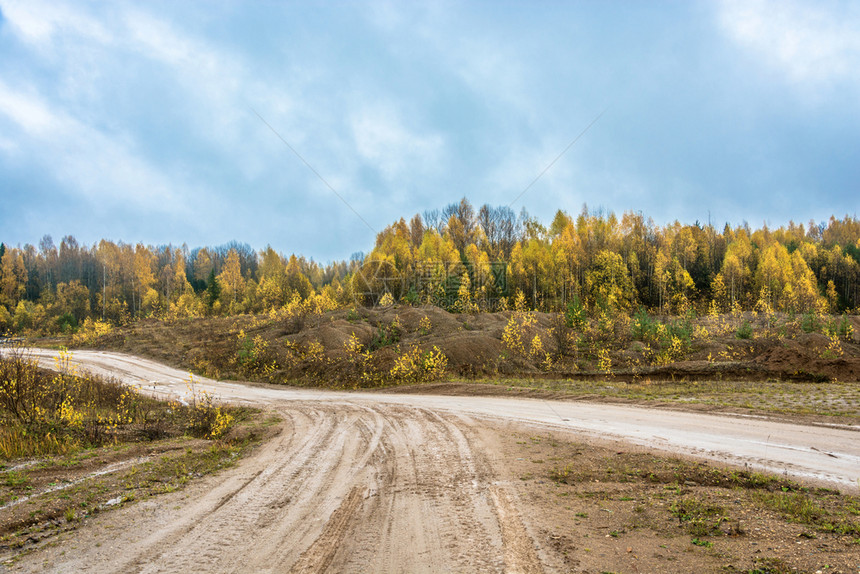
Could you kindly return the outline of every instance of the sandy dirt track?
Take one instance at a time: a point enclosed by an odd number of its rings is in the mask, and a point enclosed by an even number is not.
[[[860,429],[793,425],[757,419],[598,404],[502,398],[356,393],[287,389],[219,382],[195,378],[196,384],[227,401],[244,402],[276,410],[284,421],[282,432],[233,469],[200,480],[184,491],[146,501],[94,519],[61,544],[24,557],[17,565],[22,571],[97,572],[537,572],[565,570],[558,556],[539,542],[540,518],[528,512],[515,480],[502,468],[497,429],[506,424],[633,443],[657,450],[765,469],[856,491],[860,468]],[[179,397],[187,394],[188,373],[135,357],[107,352],[75,351],[73,361],[92,372],[109,375],[152,392]],[[53,352],[32,350],[33,355],[49,368],[54,366]]]

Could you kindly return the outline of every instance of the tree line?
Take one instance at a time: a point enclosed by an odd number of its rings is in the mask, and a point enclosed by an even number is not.
[[[619,218],[613,212],[591,211],[585,205],[576,216],[559,210],[548,226],[524,211],[517,215],[509,208],[484,205],[478,211],[465,199],[442,210],[414,216],[408,224],[403,218],[380,233],[368,260],[387,262],[406,277],[425,276],[427,267],[443,270],[438,277],[449,282],[447,293],[455,292],[465,284],[475,288],[471,294],[478,299],[499,296],[501,300],[520,289],[533,309],[560,310],[573,302],[591,309],[635,310],[643,307],[657,313],[672,313],[766,309],[785,312],[840,312],[860,307],[860,221],[856,217],[832,218],[826,223],[790,224],[773,230],[766,226],[754,230],[747,224],[717,228],[713,225],[672,223],[660,227],[641,213],[626,212]],[[406,282],[406,299],[438,289],[431,281]],[[497,280],[502,274],[494,271],[494,261],[505,265],[504,281]],[[443,271],[454,268],[462,270],[459,278]]]
[[[58,247],[48,235],[37,246],[0,244],[0,331],[73,332],[87,317],[118,325],[143,317],[173,318],[265,312],[314,297],[324,297],[328,307],[396,301],[413,304],[437,304],[455,311],[505,308],[513,294],[522,292],[531,308],[554,311],[573,305],[589,310],[633,311],[642,308],[661,314],[770,310],[791,313],[856,311],[860,305],[860,220],[851,216],[804,224],[791,223],[778,228],[703,224],[674,222],[660,227],[640,212],[612,213],[584,208],[575,215],[559,210],[548,226],[524,211],[485,205],[476,210],[466,199],[395,222],[378,234],[372,251],[323,265],[299,255],[284,256],[270,247],[257,251],[238,241],[217,247],[149,246],[103,240],[91,246],[81,245],[71,236],[63,237]]]

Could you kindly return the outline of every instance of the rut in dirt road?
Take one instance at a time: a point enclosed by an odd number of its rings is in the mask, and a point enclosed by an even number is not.
[[[283,432],[224,478],[208,477],[212,489],[177,506],[163,498],[153,512],[137,512],[135,518],[106,533],[105,542],[84,545],[88,550],[78,555],[73,549],[51,562],[49,570],[61,572],[451,572],[542,572],[533,541],[529,536],[504,484],[500,484],[466,418],[395,406],[331,408],[319,403],[301,403],[277,409],[285,421]],[[107,539],[124,540],[121,552],[110,548]]]

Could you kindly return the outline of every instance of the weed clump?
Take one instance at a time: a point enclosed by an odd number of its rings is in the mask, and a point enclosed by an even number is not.
[[[369,349],[371,352],[382,348],[386,346],[395,344],[400,341],[403,331],[402,326],[396,317],[392,323],[379,325],[370,342]]]
[[[706,503],[696,498],[684,498],[671,503],[670,512],[678,518],[679,526],[685,525],[689,534],[695,537],[718,535],[722,534],[720,526],[725,519],[725,509],[719,506]]]
[[[752,338],[753,333],[752,326],[749,321],[744,321],[741,326],[737,329],[736,334],[736,338],[744,340],[748,340]]]

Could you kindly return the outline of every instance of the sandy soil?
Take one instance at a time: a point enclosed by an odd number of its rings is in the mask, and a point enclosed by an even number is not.
[[[631,449],[688,455],[760,468],[856,491],[860,474],[860,443],[856,429],[802,426],[762,420],[611,405],[484,397],[451,397],[309,391],[199,380],[195,383],[226,400],[252,403],[275,411],[283,419],[281,432],[235,468],[202,479],[179,493],[164,495],[97,517],[36,552],[23,556],[7,568],[11,571],[40,572],[534,572],[588,571],[674,572],[695,554],[698,571],[720,571],[732,564],[733,555],[690,546],[690,539],[654,527],[635,536],[617,532],[579,541],[573,516],[588,515],[533,489],[542,482],[527,472],[539,442],[570,441],[572,452],[558,458],[572,461],[583,449],[579,441],[587,440],[592,457]],[[182,397],[187,391],[188,374],[155,363],[114,353],[76,351],[74,360],[94,371],[108,374],[156,393]],[[648,522],[672,521],[656,496],[639,510]],[[621,512],[625,496],[601,503],[590,513]],[[828,555],[821,558],[854,569],[850,554]],[[791,546],[792,550],[815,567],[812,550]],[[51,352],[34,351],[48,367],[53,361]],[[598,515],[587,528],[600,529]]]
[[[618,332],[610,338],[593,322],[582,330],[565,327],[556,313],[529,313],[529,326],[516,329],[526,351],[537,336],[552,362],[548,366],[545,354],[514,351],[503,342],[503,334],[513,312],[457,314],[435,307],[394,306],[386,308],[340,310],[299,321],[274,320],[266,316],[212,317],[170,323],[153,319],[136,321],[96,340],[93,348],[124,352],[185,368],[218,379],[230,377],[275,382],[287,381],[316,387],[339,388],[370,387],[374,379],[361,381],[360,372],[389,372],[399,354],[415,345],[426,352],[437,347],[447,358],[447,373],[462,377],[543,377],[601,381],[607,374],[596,363],[597,348],[608,350],[612,374],[617,380],[704,381],[740,379],[749,381],[860,382],[860,316],[846,317],[853,329],[853,335],[840,338],[838,350],[828,350],[832,341],[821,332],[803,332],[800,319],[782,315],[770,318],[750,313],[740,316],[700,317],[690,325],[698,334],[690,339],[680,354],[655,356],[642,340],[630,340],[631,332],[618,324]],[[259,337],[266,347],[259,350],[258,364],[241,365],[236,361],[239,332],[252,339]],[[372,355],[368,363],[359,368],[344,346],[354,336]],[[736,332],[744,324],[753,329],[750,339],[739,339]],[[272,365],[273,370],[264,375],[259,371],[262,364]],[[842,317],[831,317],[826,320],[837,326]],[[654,351],[660,345],[643,336]],[[671,318],[663,317],[664,324],[672,325]],[[44,341],[50,347],[60,341]],[[318,351],[308,353],[309,347],[316,346]],[[422,320],[433,326],[422,327]]]

